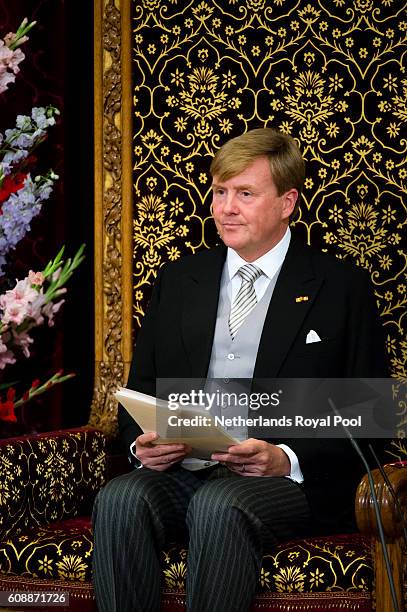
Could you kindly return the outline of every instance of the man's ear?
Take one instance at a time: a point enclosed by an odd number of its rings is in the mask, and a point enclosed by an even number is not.
[[[283,200],[282,213],[282,219],[286,219],[289,218],[293,211],[299,195],[297,190],[293,188],[282,195]]]

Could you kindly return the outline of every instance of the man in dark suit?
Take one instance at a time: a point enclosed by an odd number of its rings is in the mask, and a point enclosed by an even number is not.
[[[233,378],[252,379],[254,389],[258,380],[276,377],[363,377],[386,376],[386,370],[381,331],[366,273],[302,245],[290,235],[289,218],[296,212],[304,178],[304,163],[293,138],[270,129],[258,129],[227,142],[216,155],[210,169],[213,177],[213,217],[224,245],[164,267],[160,273],[137,341],[128,386],[149,394],[156,394],[156,379],[222,378],[226,383]],[[187,570],[187,608],[193,612],[248,610],[253,599],[264,548],[287,538],[297,536],[312,529],[330,529],[335,522],[345,528],[352,522],[354,491],[362,472],[347,440],[276,440],[269,436],[250,437],[205,461],[191,458],[188,444],[156,445],[157,433],[144,434],[122,408],[118,410],[121,437],[139,469],[108,484],[99,496],[94,510],[95,538],[94,581],[100,611],[159,610],[160,569],[157,552],[173,534],[190,537]]]

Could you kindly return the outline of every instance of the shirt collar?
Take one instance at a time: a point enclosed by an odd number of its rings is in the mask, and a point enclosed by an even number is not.
[[[287,253],[291,237],[291,232],[289,226],[287,229],[283,237],[272,249],[256,260],[250,263],[255,265],[262,270],[263,274],[267,276],[270,280],[281,266]],[[247,263],[244,259],[239,256],[237,252],[230,248],[228,248],[226,262],[229,278],[232,279],[239,269],[239,268]]]

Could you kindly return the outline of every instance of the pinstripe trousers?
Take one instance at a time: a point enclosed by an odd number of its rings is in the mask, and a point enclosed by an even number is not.
[[[100,492],[95,502],[93,516],[94,539],[93,578],[99,612],[158,612],[160,608],[160,585],[161,576],[159,553],[166,543],[178,539],[188,542],[186,586],[187,590],[187,611],[196,612],[244,612],[250,609],[254,597],[264,549],[279,541],[300,535],[306,531],[310,518],[309,508],[301,486],[286,478],[262,477],[243,477],[220,466],[197,472],[190,472],[177,465],[165,473],[143,468],[112,480]]]

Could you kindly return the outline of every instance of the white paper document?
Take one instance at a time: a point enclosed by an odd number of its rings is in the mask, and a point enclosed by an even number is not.
[[[207,459],[215,452],[225,452],[230,445],[239,444],[239,440],[235,438],[219,425],[215,424],[215,420],[208,411],[194,406],[186,406],[170,410],[167,402],[146,394],[125,388],[120,388],[115,394],[116,399],[120,402],[145,433],[155,431],[161,437],[154,443],[158,444],[169,443],[185,443],[193,448],[191,456]]]

